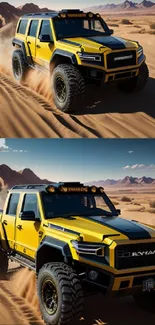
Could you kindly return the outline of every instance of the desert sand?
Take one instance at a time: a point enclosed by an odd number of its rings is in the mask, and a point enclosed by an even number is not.
[[[30,73],[25,85],[20,85],[14,80],[11,70],[11,53],[12,51],[11,40],[14,30],[11,24],[7,25],[0,30],[0,36],[1,40],[0,47],[0,106],[1,120],[0,137],[62,137],[66,138],[73,137],[99,138],[97,137],[112,138],[118,137],[123,138],[137,138],[142,137],[147,138],[151,138],[155,137],[155,96],[154,92],[155,84],[155,58],[154,54],[155,40],[155,35],[150,34],[149,23],[155,20],[155,18],[150,16],[136,17],[128,18],[133,21],[131,25],[125,25],[121,23],[122,17],[114,16],[106,16],[105,18],[115,31],[115,35],[137,40],[143,45],[147,57],[147,61],[150,71],[150,79],[145,89],[141,93],[127,94],[121,93],[114,85],[107,85],[104,89],[100,90],[96,87],[87,89],[86,98],[87,105],[80,111],[76,114],[69,115],[60,112],[53,104],[50,86],[49,77],[34,71]],[[113,24],[118,26],[113,27]]]

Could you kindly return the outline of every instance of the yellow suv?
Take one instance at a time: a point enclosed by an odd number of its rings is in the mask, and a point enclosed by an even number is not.
[[[51,79],[51,88],[53,92],[53,98],[56,105],[59,109],[65,112],[70,112],[79,108],[83,101],[85,90],[85,86],[89,83],[96,84],[101,86],[105,83],[112,82],[117,82],[120,89],[126,92],[130,92],[144,87],[148,79],[149,73],[145,60],[146,60],[142,47],[139,42],[112,36],[113,30],[109,29],[102,17],[98,14],[88,13],[78,10],[63,10],[59,12],[54,12],[27,14],[20,18],[17,26],[15,38],[13,40],[13,45],[15,48],[12,59],[13,72],[16,79],[21,80],[26,77],[27,72],[30,68],[48,71]]]
[[[143,305],[151,311],[154,311],[155,297],[155,231],[152,227],[133,221],[126,220],[119,217],[120,211],[116,209],[102,187],[86,186],[80,183],[55,183],[57,184],[33,185],[18,185],[9,190],[3,210],[0,214],[0,270],[3,274],[7,272],[9,258],[35,271],[37,276],[37,287],[40,307],[44,321],[50,325],[64,325],[75,324],[75,320],[82,316],[83,300],[83,292],[93,294],[97,292],[114,295],[133,295],[138,304]]]

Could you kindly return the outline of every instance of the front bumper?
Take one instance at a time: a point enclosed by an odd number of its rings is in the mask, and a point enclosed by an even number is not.
[[[127,274],[117,274],[117,275],[107,271],[92,267],[90,267],[86,266],[86,270],[82,273],[81,277],[81,281],[87,286],[85,287],[89,287],[89,291],[96,292],[101,292],[107,295],[112,296],[125,296],[134,294],[138,291],[142,290],[143,281],[150,277],[154,279],[155,281],[155,266],[153,270],[145,271],[134,272],[134,273],[131,272]],[[91,281],[89,277],[89,273],[91,269],[98,272],[98,277],[95,281]]]
[[[132,66],[120,67],[116,69],[108,69],[100,66],[96,66],[92,65],[84,64],[80,66],[80,69],[85,79],[90,80],[99,81],[102,83],[116,82],[123,79],[127,79],[136,77],[139,73],[139,69],[144,62],[145,62],[146,58],[144,55],[140,60],[138,60],[136,65]]]

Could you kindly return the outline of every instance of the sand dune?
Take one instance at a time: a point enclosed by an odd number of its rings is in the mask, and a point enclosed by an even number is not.
[[[73,137],[77,137],[96,138],[100,137],[109,138],[121,137],[128,138],[137,138],[141,137],[148,138],[155,138],[155,113],[154,106],[155,96],[154,92],[155,84],[155,60],[153,54],[153,44],[155,44],[155,35],[148,35],[130,34],[128,29],[124,27],[119,29],[117,34],[130,38],[139,40],[145,49],[150,70],[150,79],[146,87],[143,92],[127,95],[122,93],[114,86],[106,86],[102,91],[95,87],[87,89],[86,96],[86,100],[87,106],[80,108],[78,114],[70,115],[62,113],[53,105],[48,76],[34,71],[29,74],[27,81],[25,85],[19,85],[13,78],[11,70],[11,53],[12,49],[11,42],[11,38],[6,38],[6,29],[9,36],[9,28],[0,30],[0,37],[2,37],[0,48],[0,106],[1,118],[0,137],[54,137],[52,138],[62,137],[66,138]]]

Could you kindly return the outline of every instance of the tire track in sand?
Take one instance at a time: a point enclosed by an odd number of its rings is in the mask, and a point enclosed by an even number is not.
[[[42,95],[30,88],[20,85],[10,76],[0,73],[0,108],[1,118],[0,137],[35,137],[39,138],[43,137],[60,138],[78,138],[82,137],[89,138],[96,138],[100,137],[107,138],[155,138],[155,121],[154,117],[147,107],[149,96],[151,108],[153,104],[152,89],[154,86],[154,81],[149,84],[143,92],[134,96],[124,94],[120,94],[117,90],[113,89],[113,96],[111,96],[111,89],[107,89],[103,97],[95,104],[91,107],[85,107],[81,113],[74,115],[65,114],[56,109],[52,103]]]

